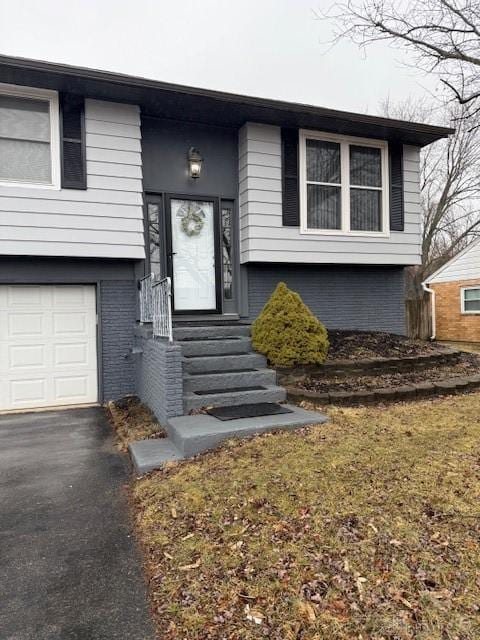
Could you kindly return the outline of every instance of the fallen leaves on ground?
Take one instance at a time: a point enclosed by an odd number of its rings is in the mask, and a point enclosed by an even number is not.
[[[270,434],[239,442],[230,442],[220,449],[135,482],[133,491],[138,533],[144,549],[152,603],[161,640],[255,640],[263,638],[290,640],[479,640],[480,628],[480,393],[380,408],[330,409],[331,423],[295,432]]]
[[[470,376],[480,373],[480,356],[472,353],[463,353],[459,358],[459,362],[452,364],[438,364],[433,367],[408,371],[403,371],[370,375],[359,375],[351,373],[347,376],[333,376],[323,375],[319,377],[308,377],[298,382],[300,388],[322,392],[345,391],[358,391],[388,388],[425,382],[433,382],[453,378]]]
[[[108,406],[111,414],[111,419],[117,438],[117,448],[122,451],[127,451],[130,443],[152,437],[159,438],[166,437],[166,433],[157,420],[154,415],[145,405],[141,404],[137,397],[131,396],[115,402],[110,402]]]
[[[435,343],[411,339],[407,337],[385,332],[336,330],[329,329],[328,334],[330,345],[327,360],[353,360],[365,358],[385,357],[386,358],[412,356],[427,355],[441,352],[443,347]]]

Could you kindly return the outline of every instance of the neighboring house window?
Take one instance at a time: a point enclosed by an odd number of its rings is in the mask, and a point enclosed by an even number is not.
[[[59,187],[59,127],[58,96],[56,92],[8,85],[0,85],[0,184],[20,185],[30,185],[46,187]]]
[[[299,139],[300,169],[300,198],[301,230],[305,233],[368,235],[388,235],[388,147],[386,141],[379,141],[341,136],[305,130],[301,130]]]
[[[480,314],[480,287],[470,288],[463,288],[461,291],[461,307],[462,313]]]

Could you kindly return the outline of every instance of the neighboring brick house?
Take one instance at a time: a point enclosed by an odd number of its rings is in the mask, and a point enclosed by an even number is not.
[[[426,283],[431,291],[433,337],[442,340],[473,342],[480,342],[480,237],[428,278]]]

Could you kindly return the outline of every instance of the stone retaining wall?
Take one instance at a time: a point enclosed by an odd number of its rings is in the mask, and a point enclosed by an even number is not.
[[[459,377],[433,382],[422,382],[409,385],[395,387],[361,391],[341,391],[324,393],[306,390],[295,387],[286,387],[288,400],[297,404],[304,401],[320,405],[331,404],[343,406],[351,406],[372,404],[395,401],[404,401],[451,394],[472,390],[480,388],[480,374],[461,378]]]
[[[328,361],[320,366],[309,366],[284,369],[277,369],[278,383],[287,386],[306,377],[315,378],[320,378],[333,376],[340,377],[346,377],[362,375],[372,375],[419,370],[435,366],[449,365],[458,362],[462,352],[449,349],[445,349],[442,353],[394,358],[384,358]]]

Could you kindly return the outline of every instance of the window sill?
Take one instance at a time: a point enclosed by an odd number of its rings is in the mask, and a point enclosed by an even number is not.
[[[4,181],[0,180],[0,188],[4,187],[11,188],[17,188],[38,189],[55,190],[57,191],[61,189],[60,185],[54,184],[39,183],[18,181]]]
[[[390,231],[375,232],[369,231],[348,231],[328,229],[323,230],[319,229],[310,229],[300,228],[300,234],[303,235],[322,236],[329,235],[327,236],[350,237],[360,237],[383,238],[390,238]]]

